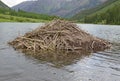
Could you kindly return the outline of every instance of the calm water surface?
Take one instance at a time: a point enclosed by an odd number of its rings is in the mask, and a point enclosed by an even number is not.
[[[111,49],[96,53],[94,53],[81,59],[75,59],[78,60],[74,62],[69,65],[65,65],[65,66],[57,68],[52,66],[54,65],[48,62],[41,61],[25,55],[17,51],[15,51],[12,47],[7,44],[7,42],[12,40],[18,36],[21,35],[25,34],[26,32],[30,31],[43,24],[37,23],[0,23],[0,81],[120,81],[120,26],[99,25],[82,24],[78,24],[78,26],[84,30],[90,33],[95,36],[109,40],[112,44],[112,45]]]

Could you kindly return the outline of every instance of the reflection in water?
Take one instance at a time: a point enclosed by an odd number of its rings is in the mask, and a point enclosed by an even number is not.
[[[72,52],[74,51],[60,51],[62,50],[58,51],[59,50],[55,51],[43,51],[36,53],[33,51],[33,52],[30,50],[31,51],[27,50],[22,51],[25,55],[33,57],[38,60],[48,62],[53,64],[53,66],[59,68],[57,67],[67,66],[65,65],[70,65],[82,59],[87,56],[88,58],[90,54],[91,56],[91,54],[96,52],[106,50],[104,49],[100,49],[98,48],[95,50],[96,49],[92,50],[93,49],[89,50],[91,49],[87,50],[89,49],[83,50],[83,49],[76,51]]]
[[[75,52],[62,52],[64,51],[60,52],[56,51],[58,52],[47,52],[45,53],[41,52],[43,53],[39,53],[35,54],[37,53],[33,54],[32,52],[28,52],[26,53],[25,51],[25,55],[34,57],[35,58],[42,61],[49,62],[55,65],[52,66],[56,67],[60,67],[73,64],[74,63],[78,60],[79,60],[85,57],[85,56],[89,56],[91,53],[91,51],[86,50],[88,51],[83,50],[85,51],[82,50],[80,51],[77,52],[79,53]]]

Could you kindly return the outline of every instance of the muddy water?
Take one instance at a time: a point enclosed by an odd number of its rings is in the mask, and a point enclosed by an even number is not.
[[[82,29],[92,34],[92,35],[100,37],[108,40],[113,43],[111,49],[103,51],[96,53],[92,53],[91,55],[83,57],[82,58],[78,56],[73,58],[75,59],[73,60],[62,61],[63,65],[62,67],[55,67],[53,63],[52,62],[48,62],[43,59],[44,60],[38,60],[32,57],[24,55],[23,53],[16,51],[10,46],[6,43],[11,40],[12,40],[17,37],[17,36],[22,35],[26,32],[30,31],[34,29],[40,25],[44,25],[43,24],[35,23],[0,23],[0,81],[120,81],[120,26],[99,25],[79,24],[79,27],[80,25]],[[57,62],[56,60],[56,66],[57,64],[59,65],[59,61]],[[50,57],[51,59],[49,60],[52,60],[52,58]],[[66,60],[65,58],[62,60]]]

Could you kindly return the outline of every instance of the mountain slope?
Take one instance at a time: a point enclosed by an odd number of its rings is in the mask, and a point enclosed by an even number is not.
[[[10,8],[8,6],[1,1],[0,2],[0,8]]]
[[[84,18],[85,16],[93,14],[97,12],[97,11],[101,11],[101,9],[107,8],[107,5],[109,8],[109,4],[110,5],[117,1],[118,0],[110,0],[108,1],[107,1],[104,3],[93,8],[90,8],[82,11],[73,16],[71,19],[76,20]]]
[[[86,10],[82,12],[81,12],[74,16],[73,17],[72,19],[85,22],[86,23],[96,23],[111,24],[120,24],[120,0],[113,0],[109,1],[102,5],[95,8],[89,9],[90,10]]]
[[[19,9],[30,12],[42,13],[44,14],[55,15],[63,17],[70,17],[82,10],[85,9],[91,8],[95,6],[105,2],[106,1],[108,0],[38,0],[34,1],[26,1],[17,5],[11,8],[18,10],[16,9]]]

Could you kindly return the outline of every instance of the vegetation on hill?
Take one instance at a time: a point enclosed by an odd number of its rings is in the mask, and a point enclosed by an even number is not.
[[[71,20],[75,20],[79,22],[88,23],[103,24],[116,24],[120,25],[120,0],[105,0],[108,2],[102,3],[104,4],[98,6],[94,8],[91,8],[87,10],[84,10],[72,17]],[[11,9],[1,1],[0,2],[0,22],[42,22],[49,21],[51,20],[61,18],[56,16],[51,16],[43,14],[40,14],[29,12],[24,11],[19,9],[16,11]],[[76,13],[75,9],[76,11],[75,7],[74,10],[72,12]],[[70,15],[71,14],[67,14],[67,16],[66,17]],[[66,9],[70,8],[72,7],[69,7]],[[77,8],[78,10],[80,9],[78,8]],[[43,0],[38,0],[41,1]],[[97,2],[92,2],[95,3]],[[52,12],[54,12],[53,10]]]
[[[99,11],[107,6],[108,6],[116,1],[117,0],[110,0],[106,2],[93,8],[90,8],[86,10],[84,10],[78,13],[72,17],[72,19],[77,20],[79,20],[85,17],[85,16],[93,14],[97,12],[98,11]]]
[[[49,21],[54,19],[55,18],[60,18],[56,16],[50,16],[42,14],[30,13],[20,10],[17,11],[9,9],[1,8],[0,9],[0,21],[3,22],[9,22],[7,21],[11,22],[9,21],[14,22],[36,22]]]
[[[90,23],[94,23],[107,24],[120,24],[120,0],[110,0],[112,1],[107,1],[107,2],[94,8],[87,10],[81,12],[71,18],[72,20],[76,20],[80,22]]]
[[[115,24],[120,25],[120,4],[118,5],[116,5],[106,11],[106,12],[98,14],[98,13],[90,16],[86,16],[84,20],[85,23],[94,23],[107,24]]]

